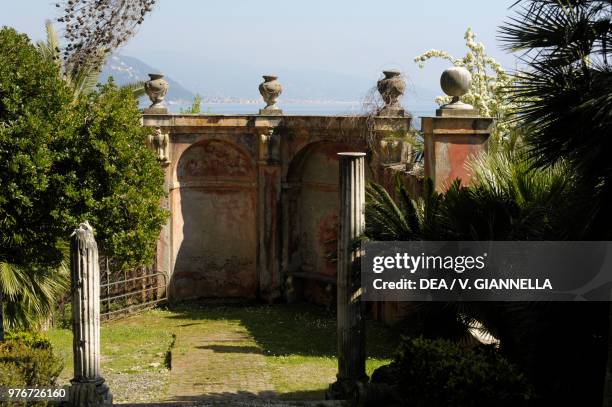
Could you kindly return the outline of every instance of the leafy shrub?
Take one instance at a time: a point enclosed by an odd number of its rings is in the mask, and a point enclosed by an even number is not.
[[[8,332],[5,337],[6,341],[19,342],[28,347],[34,349],[51,349],[51,343],[47,337],[37,332],[17,331],[19,332]]]
[[[141,126],[141,114],[130,89],[118,89],[112,82],[74,101],[74,92],[63,78],[56,63],[45,58],[26,36],[6,27],[0,30],[0,261],[19,264],[26,262],[55,267],[62,258],[57,241],[66,240],[72,230],[86,219],[93,225],[100,248],[119,261],[131,265],[150,262],[153,258],[155,243],[167,214],[159,205],[164,193],[164,175],[154,153],[145,144],[151,129]]]
[[[131,90],[118,88],[111,79],[108,84],[100,85],[97,90],[79,99],[70,112],[72,130],[68,136],[55,138],[51,148],[58,152],[53,170],[59,176],[54,176],[50,184],[55,190],[62,191],[62,196],[71,204],[63,214],[64,223],[73,227],[87,218],[94,229],[95,235],[101,250],[111,256],[123,266],[132,266],[151,262],[155,252],[155,244],[168,213],[159,206],[164,193],[164,172],[152,150],[147,147],[147,138],[152,129],[141,126],[141,115]]]
[[[59,262],[61,254],[56,247],[57,236],[62,236],[65,226],[56,220],[56,209],[62,202],[50,193],[48,188],[55,155],[48,147],[52,140],[67,129],[61,127],[66,106],[71,102],[69,87],[60,77],[57,67],[54,63],[44,60],[26,35],[20,34],[10,28],[1,28],[0,33],[0,231],[0,260],[20,264],[25,259],[32,263],[46,264]]]
[[[417,407],[467,407],[494,406],[499,407],[510,406],[514,407],[525,406],[530,397],[530,390],[522,374],[491,346],[481,346],[472,350],[463,348],[452,342],[440,339],[432,340],[422,338],[410,339],[405,338],[402,342],[391,366],[397,388],[405,405]],[[373,380],[377,379],[375,373]]]
[[[56,381],[63,368],[63,361],[54,355],[50,342],[44,337],[38,334],[27,333],[7,334],[7,340],[0,344],[0,386],[13,387],[47,387],[56,385]],[[46,405],[42,401],[36,405]],[[20,405],[20,403],[13,403],[13,405]]]
[[[167,214],[160,206],[164,193],[164,174],[153,152],[145,144],[151,129],[141,126],[141,116],[131,90],[119,90],[112,82],[74,100],[74,86],[63,79],[57,62],[44,56],[27,37],[11,28],[3,27],[0,31],[0,270],[0,296],[3,302],[5,327],[29,329],[51,314],[49,304],[63,294],[67,279],[59,271],[63,257],[61,248],[74,228],[87,219],[92,224],[100,249],[125,266],[147,263],[153,261],[156,241]]]

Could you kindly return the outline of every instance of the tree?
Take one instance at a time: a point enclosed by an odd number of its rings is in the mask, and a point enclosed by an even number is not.
[[[107,55],[128,41],[135,33],[138,26],[142,24],[147,13],[151,12],[157,0],[64,0],[55,5],[64,12],[56,21],[64,24],[64,30],[67,44],[63,52],[64,65],[69,76],[73,76],[79,72],[83,72],[101,67]]]
[[[367,201],[366,210],[366,235],[375,240],[538,240],[557,239],[563,237],[576,236],[575,225],[565,220],[571,215],[579,225],[581,219],[578,213],[574,213],[579,206],[575,194],[578,189],[575,178],[567,166],[562,163],[545,170],[533,171],[530,163],[520,149],[515,151],[507,151],[485,154],[476,158],[469,164],[473,174],[470,186],[464,188],[457,179],[445,193],[434,192],[430,182],[426,184],[424,197],[414,200],[408,194],[400,181],[397,186],[395,201],[381,185],[370,184],[366,190]]]
[[[71,69],[67,67],[64,61],[61,57],[61,52],[59,46],[59,38],[51,20],[45,21],[46,35],[46,41],[39,41],[36,46],[45,59],[56,64],[62,76],[74,92],[74,98],[76,99],[83,95],[87,95],[95,90],[96,86],[100,80],[101,71],[106,58],[101,58],[99,61],[100,65],[95,65],[91,63],[77,66]],[[144,81],[136,81],[122,86],[122,88],[128,89],[132,91],[134,97],[138,99],[145,94]]]
[[[609,240],[612,236],[612,215],[609,209],[612,205],[612,163],[607,153],[612,146],[612,129],[612,70],[610,64],[612,33],[612,3],[608,0],[570,0],[562,1],[528,0],[517,1],[518,13],[501,28],[501,36],[509,50],[523,53],[522,59],[526,67],[515,75],[520,80],[512,91],[527,102],[514,112],[530,146],[530,154],[538,168],[546,168],[560,161],[567,161],[585,189],[584,196],[589,198],[581,210],[589,215],[583,225],[585,240]],[[608,326],[607,349],[599,349],[601,361],[606,350],[608,355],[604,391],[599,393],[597,388],[604,374],[599,365],[591,368],[599,374],[592,393],[604,395],[604,404],[609,406],[612,395],[612,308],[606,305],[599,308],[609,311],[607,315],[584,314],[581,318],[597,321],[603,326]]]
[[[479,110],[482,116],[496,118],[495,127],[493,134],[493,141],[498,142],[505,140],[515,140],[516,125],[512,120],[511,114],[518,104],[517,99],[508,97],[507,90],[514,83],[515,78],[509,73],[493,58],[486,54],[485,45],[476,41],[476,34],[468,27],[464,37],[468,51],[464,57],[457,58],[445,51],[432,49],[414,58],[414,60],[422,69],[428,60],[435,58],[446,60],[455,66],[465,67],[472,74],[472,85],[470,91],[462,97],[463,101],[472,105]],[[435,101],[440,105],[451,102],[451,96],[440,96]]]
[[[56,67],[52,62],[44,60],[26,37],[9,28],[3,28],[0,33],[0,260],[15,264],[31,263],[58,265],[62,255],[56,246],[58,236],[62,235],[67,227],[59,222],[57,208],[62,204],[48,191],[53,172],[55,153],[48,147],[56,137],[69,137],[70,126],[66,126],[66,108],[72,101],[71,91],[64,81],[60,78]]]
[[[2,310],[0,317],[0,331],[4,332],[4,326],[15,328],[30,329],[36,327],[52,315],[58,298],[64,295],[69,285],[69,266],[67,262],[68,256],[66,256],[57,267],[50,267],[45,265],[39,266],[28,264],[17,264],[5,262],[0,262],[0,297],[2,306],[6,311]],[[4,338],[0,335],[0,341]]]
[[[470,186],[462,188],[458,180],[444,193],[434,192],[430,181],[422,199],[412,200],[400,183],[395,201],[383,187],[373,184],[367,188],[366,221],[366,235],[369,239],[386,241],[401,240],[581,240],[583,223],[589,214],[583,210],[588,190],[579,184],[579,179],[567,164],[562,162],[548,169],[533,170],[531,162],[518,150],[486,155],[473,163],[474,174]],[[461,341],[468,338],[474,328],[480,326],[500,341],[500,349],[507,358],[521,367],[536,388],[538,396],[551,405],[565,405],[562,401],[569,401],[569,405],[591,405],[599,399],[595,390],[601,377],[601,340],[606,328],[600,323],[603,318],[600,305],[590,303],[432,303],[417,304],[413,322],[421,322],[417,335]]]
[[[152,260],[156,239],[167,214],[159,206],[163,193],[164,177],[154,153],[146,147],[145,141],[151,129],[140,126],[140,112],[130,90],[117,88],[112,82],[75,101],[72,89],[62,78],[55,62],[46,58],[26,37],[9,28],[0,29],[0,257],[4,319],[11,326],[31,326],[36,317],[45,317],[48,299],[59,297],[55,294],[67,277],[59,271],[63,257],[62,245],[76,225],[87,219],[94,225],[100,247],[124,264],[147,263]]]
[[[544,168],[566,159],[573,169],[581,178],[581,182],[591,186],[591,203],[584,209],[591,212],[591,217],[587,224],[591,239],[611,240],[612,234],[612,215],[609,210],[612,203],[612,162],[608,153],[612,147],[612,95],[612,71],[609,60],[612,50],[612,2],[605,0],[530,0],[517,2],[519,9],[516,16],[510,19],[501,29],[501,37],[509,50],[522,53],[522,58],[525,68],[515,74],[518,80],[513,88],[514,95],[525,101],[514,113],[530,147],[530,155],[538,167]]]
[[[55,139],[51,147],[58,155],[53,169],[54,175],[50,182],[51,189],[59,192],[69,205],[64,209],[61,218],[64,224],[75,225],[86,218],[93,225],[100,248],[125,266],[148,263],[153,259],[156,240],[168,214],[159,206],[164,193],[164,173],[155,155],[147,146],[146,141],[152,130],[141,125],[137,103],[129,89],[119,89],[111,80],[108,84],[100,85],[96,91],[80,99],[70,113],[71,132],[68,137]]]
[[[42,59],[25,35],[21,35],[11,29],[3,28],[0,32],[0,296],[2,300],[0,324],[2,333],[5,326],[26,326],[34,320],[34,314],[45,315],[49,310],[49,303],[58,296],[58,291],[65,287],[66,275],[57,272],[61,264],[62,255],[58,245],[58,237],[62,236],[66,226],[58,222],[55,211],[59,203],[48,192],[54,157],[48,147],[54,138],[67,130],[61,125],[65,111],[65,106],[71,102],[70,90],[58,75],[56,67],[53,63]]]

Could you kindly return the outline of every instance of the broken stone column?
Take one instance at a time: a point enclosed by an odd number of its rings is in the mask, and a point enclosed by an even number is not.
[[[328,397],[334,399],[349,399],[361,383],[367,382],[367,376],[365,372],[365,323],[359,276],[359,266],[360,248],[355,245],[358,238],[363,234],[365,227],[365,153],[339,153],[340,169],[340,208],[338,241],[337,286],[337,326],[338,368],[337,381],[329,387]]]
[[[98,259],[98,250],[91,226],[86,222],[79,225],[71,237],[71,281],[73,332],[74,376],[71,381],[70,398],[70,405],[76,407],[85,407],[108,406],[112,405],[112,396],[109,389],[100,373],[100,275]]]

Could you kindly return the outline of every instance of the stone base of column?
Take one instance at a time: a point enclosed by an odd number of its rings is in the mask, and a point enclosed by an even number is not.
[[[336,382],[331,384],[325,394],[325,398],[328,400],[354,400],[358,398],[363,389],[367,387],[368,377],[366,376],[360,379],[342,379],[338,378]]]
[[[108,386],[101,377],[99,380],[88,382],[71,381],[71,384],[69,398],[69,406],[74,407],[105,407],[113,405],[113,399]]]

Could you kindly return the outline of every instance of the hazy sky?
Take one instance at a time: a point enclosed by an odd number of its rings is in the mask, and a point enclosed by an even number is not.
[[[437,91],[439,75],[447,63],[432,64],[421,71],[412,60],[416,55],[431,48],[444,49],[458,56],[465,53],[463,35],[467,27],[472,27],[492,55],[508,68],[513,68],[514,58],[502,51],[496,36],[497,27],[513,12],[507,9],[515,0],[387,0],[226,0],[220,1],[198,0],[160,0],[135,37],[120,52],[143,60],[178,79],[187,78],[186,85],[207,81],[199,72],[215,70],[221,71],[227,67],[245,66],[267,74],[282,70],[310,71],[315,70],[348,74],[356,77],[377,79],[384,68],[398,68],[405,72],[414,83]],[[44,36],[44,19],[56,16],[55,3],[44,0],[2,0],[0,24],[12,26],[38,40]]]

